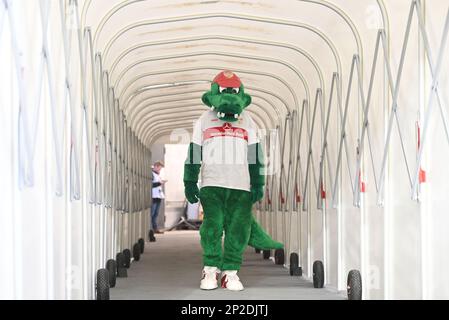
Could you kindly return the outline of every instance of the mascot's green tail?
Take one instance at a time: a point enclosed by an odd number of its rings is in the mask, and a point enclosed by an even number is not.
[[[262,250],[279,249],[283,248],[283,244],[272,239],[261,227],[252,215],[252,218],[250,238],[248,242],[248,245],[254,248]]]

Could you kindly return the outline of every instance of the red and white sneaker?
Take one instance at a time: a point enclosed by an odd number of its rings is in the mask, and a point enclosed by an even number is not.
[[[224,271],[221,280],[221,287],[229,290],[236,291],[240,291],[244,289],[243,285],[237,275],[237,271],[235,270],[227,270],[229,271]]]
[[[207,290],[212,290],[218,288],[218,279],[221,271],[216,267],[212,267],[206,266],[203,269],[202,273],[202,277],[200,285],[200,289]]]

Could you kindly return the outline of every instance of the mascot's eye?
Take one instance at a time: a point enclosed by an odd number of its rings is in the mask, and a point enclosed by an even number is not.
[[[221,87],[220,85],[219,90],[220,93],[225,93],[238,94],[240,90],[240,88],[231,88]]]

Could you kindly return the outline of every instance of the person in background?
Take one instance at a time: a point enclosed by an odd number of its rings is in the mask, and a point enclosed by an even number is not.
[[[162,201],[165,197],[164,195],[162,186],[167,182],[161,178],[161,170],[165,165],[160,161],[156,161],[152,168],[152,195],[151,218],[151,226],[154,233],[164,233],[158,229],[157,221],[160,207]]]

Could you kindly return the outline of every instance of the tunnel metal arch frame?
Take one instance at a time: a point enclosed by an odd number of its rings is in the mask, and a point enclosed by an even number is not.
[[[116,67],[123,58],[133,51],[140,48],[150,46],[166,45],[170,44],[188,42],[192,42],[208,40],[222,40],[239,42],[263,45],[275,47],[283,48],[294,51],[299,54],[305,57],[313,66],[317,73],[320,82],[320,86],[323,88],[325,87],[323,73],[319,65],[313,57],[307,52],[301,48],[291,45],[285,43],[262,40],[258,40],[254,39],[238,37],[222,36],[213,35],[215,36],[204,36],[184,38],[172,39],[163,41],[151,42],[144,42],[129,48],[119,54],[110,67],[111,73],[113,73]]]
[[[316,30],[311,27],[313,29],[308,29],[311,30],[312,30],[326,42],[331,49],[337,62],[337,68],[339,71],[341,67],[340,66],[339,60],[337,57],[338,55],[335,48],[327,37],[322,33],[317,30]],[[143,24],[143,25],[147,25],[150,23],[148,22],[144,23]],[[114,42],[115,40],[110,39],[112,40],[110,41]],[[132,27],[130,28],[132,28],[136,25],[132,25]],[[256,19],[257,21],[262,22],[264,21],[260,21]],[[272,21],[271,21],[271,23],[276,23]],[[157,22],[152,22],[155,23],[159,23]],[[168,21],[164,21],[162,22],[166,22]],[[299,25],[295,25],[293,26],[297,26]],[[119,33],[122,32],[121,30]],[[141,24],[143,23],[138,23]],[[127,31],[122,31],[125,32]]]
[[[308,88],[305,82],[304,83],[305,79],[299,75],[304,85],[306,90],[306,94],[308,94]],[[117,85],[122,77],[119,77],[119,79],[117,79],[116,85]],[[140,63],[140,61],[139,61],[135,63],[137,64],[136,65]],[[133,65],[131,66],[129,67],[131,68],[135,66]],[[120,75],[124,76],[124,72]],[[129,86],[125,87],[128,88],[128,87]],[[210,53],[205,53],[208,54]],[[132,82],[134,82],[133,80]]]
[[[157,124],[166,123],[160,121],[154,124],[156,125],[152,127],[150,131],[149,129],[144,137],[147,142],[151,137],[154,131],[158,129]],[[252,114],[256,117],[255,121],[260,128],[260,124],[264,124],[265,126],[265,121],[262,120],[260,116],[256,115],[254,111],[246,110],[251,114]],[[165,115],[163,114],[159,114],[156,116],[154,116],[155,121],[158,120],[168,120],[168,124],[169,122],[174,120],[172,118],[170,121],[170,117],[165,117]],[[197,119],[206,111],[204,110],[200,109],[202,110],[189,110],[189,114],[194,112]],[[189,118],[189,115],[188,116],[186,112],[186,116],[179,120],[182,121]],[[172,109],[179,109],[185,107],[183,106],[179,106],[174,108]],[[187,106],[197,106],[197,104],[191,104]]]
[[[385,19],[383,14],[384,22],[385,24]],[[312,1],[305,1],[308,2],[314,2]],[[345,20],[348,22],[348,21],[346,18]],[[317,3],[320,4],[324,4],[322,3]],[[350,28],[354,30],[352,27]],[[89,4],[90,6],[90,1]],[[378,2],[379,4],[379,1]],[[379,5],[380,7],[380,4]],[[335,9],[334,10],[335,12]]]
[[[385,19],[383,14],[384,22],[385,24]],[[378,3],[379,3],[379,2],[378,1]],[[321,4],[322,4],[322,3],[321,2]],[[380,4],[379,5],[380,7]],[[346,19],[345,18],[345,20],[346,20]]]
[[[316,178],[315,179],[316,181]]]
[[[280,96],[269,91],[261,91],[263,90],[258,88],[256,89],[255,87],[247,86],[248,89],[259,91],[270,95],[278,99],[285,106],[287,113],[288,113],[290,109],[288,106],[289,104]],[[151,73],[146,73],[138,77],[143,77],[152,76],[156,74],[163,74],[174,73],[183,72],[186,70],[181,70],[175,69],[177,70],[170,70],[161,72]],[[208,69],[217,70],[221,70],[221,68],[207,67],[199,67],[195,68],[188,68],[187,71],[194,71],[199,69],[202,70],[210,70]],[[127,98],[127,103],[136,95],[130,94]],[[143,91],[136,90],[137,94],[139,94]],[[135,81],[133,80],[128,83],[132,83]],[[153,86],[157,86],[157,83],[156,85]]]
[[[352,21],[348,15],[336,5],[329,2],[324,1],[304,0],[297,0],[305,2],[323,6],[331,10],[342,18],[345,22],[352,32],[357,45],[358,50],[357,50],[359,54],[362,54],[361,48],[362,48],[361,42],[361,38],[357,31],[357,29]],[[95,39],[95,44],[100,34],[104,26],[112,16],[124,7],[139,2],[135,0],[126,2],[122,2],[118,4],[104,15],[100,23],[98,28],[100,32],[96,32]],[[298,27],[298,25],[291,21],[281,20],[277,19],[273,19],[266,17],[260,17],[246,16],[252,18],[253,21],[287,25]],[[385,7],[382,0],[377,0],[378,5],[383,19],[384,25],[386,20],[388,21],[387,17],[385,17]],[[91,2],[90,0],[85,5],[83,9],[83,19],[84,19],[90,6]],[[213,16],[218,17],[227,17],[227,14],[210,14],[209,17]],[[178,17],[177,17],[171,19],[177,21],[181,18]],[[162,21],[164,23],[171,22],[173,21]]]
[[[258,126],[262,128],[270,128],[271,126],[265,120],[265,118],[261,116],[257,116],[258,120],[257,121]],[[197,100],[197,98],[193,98],[189,99],[178,99],[166,101],[160,101],[153,105],[157,105],[162,103],[181,102],[186,102],[190,100]],[[192,104],[194,103],[189,103],[185,105],[178,105],[169,108],[177,110],[186,107],[190,108],[191,107],[198,107],[198,103]],[[153,118],[152,112],[158,111],[152,109],[147,112],[141,119],[143,121]],[[261,105],[257,103],[252,102],[251,104],[257,107],[263,111],[267,116],[268,114],[265,108],[261,107]],[[161,113],[157,114],[157,116],[162,116],[168,114],[173,114],[180,111],[175,111],[173,112],[169,112]],[[198,110],[198,108],[195,110],[189,109],[188,112],[199,111],[203,112],[207,110],[202,109]],[[143,124],[140,121],[140,127],[136,127],[136,130],[140,130]],[[254,113],[254,111],[247,110],[251,113]],[[187,109],[185,112],[187,113]],[[270,119],[269,117],[266,119]],[[263,126],[259,125],[263,124]]]
[[[357,30],[357,29],[347,14],[336,5],[327,1],[321,0],[322,1],[310,0],[296,0],[307,3],[312,3],[316,5],[320,5],[326,7],[339,15],[353,31],[355,39],[360,39],[360,35],[353,30]],[[102,22],[106,23],[114,13],[120,10],[124,7],[130,5],[134,3],[139,2],[139,0],[132,0],[130,1],[124,1],[119,4],[117,4],[115,8],[118,8],[118,10],[110,10],[108,15],[104,16]],[[385,11],[386,13],[385,7],[382,0],[377,0],[380,12],[381,12],[384,24],[384,26],[386,22],[385,17]],[[83,7],[82,12],[83,23],[88,10],[93,0],[87,0]]]
[[[309,87],[302,73],[293,66],[280,60],[274,59],[266,59],[261,57],[241,55],[239,54],[231,54],[209,51],[202,52],[197,52],[190,54],[176,55],[160,57],[156,57],[137,61],[128,66],[126,69],[122,71],[115,82],[114,87],[118,87],[119,84],[122,80],[127,72],[128,72],[133,68],[139,65],[144,63],[157,61],[162,60],[168,60],[181,58],[186,57],[194,57],[206,55],[211,55],[231,57],[239,59],[256,60],[264,61],[268,63],[277,63],[282,65],[286,67],[295,73],[303,84],[306,96],[309,101],[310,97]],[[266,75],[261,73],[259,74]]]
[[[196,67],[172,69],[162,71],[146,72],[141,74],[129,80],[124,87],[119,98],[122,104],[128,104],[130,99],[133,94],[132,92],[128,92],[133,84],[140,80],[144,78],[151,77],[156,75],[174,73],[180,73],[188,71],[209,70],[222,70],[222,68],[215,67],[211,66],[194,66]],[[299,97],[295,93],[293,89],[286,81],[281,78],[269,73],[259,72],[255,72],[250,70],[246,70],[235,68],[233,70],[242,74],[249,74],[263,76],[270,78],[276,79],[285,86],[290,93],[292,97],[295,104],[295,108],[299,108]],[[137,92],[139,89],[133,91]],[[290,104],[286,104],[287,106]]]
[[[169,94],[151,96],[145,99],[142,99],[137,103],[135,108],[132,109],[135,111],[126,117],[130,119],[129,120],[131,127],[134,127],[134,121],[136,118],[140,120],[139,115],[147,108],[151,106],[149,101],[155,98],[168,97],[177,96],[181,95],[194,93],[195,94],[202,93],[205,91],[203,90],[188,91]],[[155,103],[160,103],[175,102],[196,99],[200,98],[196,96],[192,96],[185,99],[179,99],[158,101]],[[258,95],[251,94],[251,97],[263,100],[266,103],[270,105],[269,101]],[[260,103],[260,107],[268,116],[268,111]],[[275,110],[278,117],[279,117],[279,111]],[[272,122],[273,118],[268,117]],[[137,134],[138,128],[135,129]],[[272,125],[266,127],[274,127]],[[271,105],[273,108],[274,110],[274,105]]]
[[[246,86],[247,89],[265,94],[271,96],[276,99],[280,101],[283,106],[284,106],[287,114],[289,111],[288,105],[287,103],[283,98],[276,94],[261,88],[250,86]],[[154,90],[152,89],[157,89],[158,84],[156,84],[155,87],[150,88],[146,88],[143,90],[136,91],[137,93],[130,98],[129,101],[136,98],[138,95],[142,94],[147,91]],[[273,106],[273,109],[279,117],[280,113],[280,111],[276,106],[276,105],[271,102],[269,102],[267,98],[263,98],[262,96],[258,96],[263,100],[266,101],[269,105]],[[141,99],[143,100],[139,100],[138,104],[143,103],[141,102],[146,101],[146,99]],[[209,82],[208,83],[212,82],[209,80],[203,80]],[[151,96],[147,98],[150,100]],[[198,81],[202,81],[202,80],[198,80]]]
[[[193,15],[181,17],[176,17],[169,20],[148,20],[129,25],[116,32],[114,36],[110,38],[103,51],[105,58],[108,54],[111,46],[117,39],[130,30],[138,27],[151,25],[154,24],[158,24],[192,20],[216,18],[225,18],[259,22],[300,28],[304,29],[316,34],[320,38],[321,38],[331,51],[337,64],[337,70],[341,71],[341,66],[338,51],[332,41],[320,30],[311,25],[275,19],[256,17],[244,15],[220,14],[205,14],[201,15]],[[96,31],[94,44],[96,45],[98,37],[98,31]],[[360,53],[360,46],[357,51]]]

